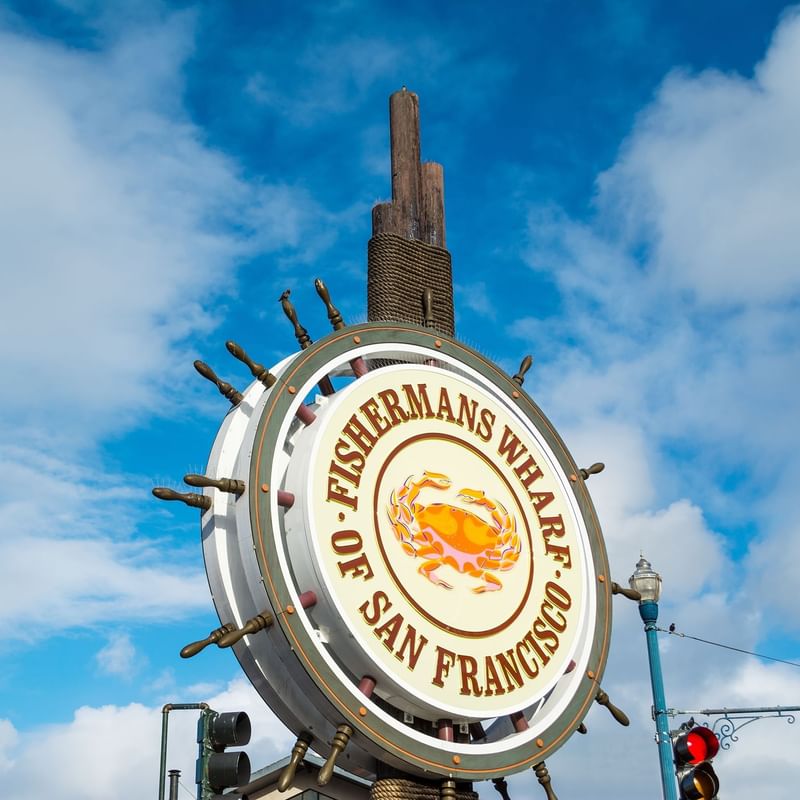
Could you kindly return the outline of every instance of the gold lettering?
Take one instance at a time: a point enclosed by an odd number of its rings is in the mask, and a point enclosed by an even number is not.
[[[516,661],[514,650],[510,649],[503,653],[498,653],[495,657],[506,681],[508,691],[512,691],[516,688],[522,687],[523,683],[522,675]]]
[[[532,626],[534,635],[537,639],[541,641],[550,654],[554,654],[557,650],[559,645],[559,640],[556,634],[551,630],[545,627],[545,622],[541,617],[537,617]]]
[[[554,500],[554,494],[548,490],[543,492],[529,493],[529,497],[533,502],[533,507],[537,514]]]
[[[360,473],[345,469],[332,460],[329,467],[329,474],[334,473],[340,477],[343,478],[358,488],[360,481]]]
[[[475,431],[477,436],[485,442],[489,442],[492,436],[493,429],[493,425],[496,419],[496,415],[488,409],[483,408],[480,413],[480,423]]]
[[[567,626],[566,618],[559,610],[557,614],[560,619],[558,621],[550,615],[550,610],[554,608],[553,604],[548,600],[542,602],[541,611],[541,616],[556,632],[561,633],[565,631]]]
[[[359,607],[359,611],[367,623],[372,626],[377,623],[382,613],[387,611],[393,606],[385,592],[379,590],[374,593],[371,599],[372,611],[368,611],[370,605],[370,601],[366,601]]]
[[[529,663],[524,659],[521,651],[524,645],[526,652],[530,652],[530,648],[524,639],[516,644],[516,654],[518,662],[522,667],[526,674],[531,678],[535,678],[539,672],[539,665],[535,660]]]
[[[383,403],[385,409],[391,420],[393,425],[408,421],[409,415],[400,405],[399,396],[394,390],[390,389],[377,393]]]
[[[443,386],[440,391],[439,404],[436,417],[439,419],[447,419],[448,422],[454,423],[455,419],[447,390]]]
[[[363,546],[362,540],[360,534],[354,530],[341,530],[332,534],[331,539],[331,543],[335,552],[340,555],[351,554],[360,551]]]
[[[495,695],[504,695],[506,692],[502,685],[494,664],[492,656],[485,656],[485,694],[487,697]]]
[[[463,393],[459,393],[459,412],[457,424],[463,427],[465,418],[468,424],[469,431],[474,431],[478,404],[476,400],[469,400]]]
[[[373,398],[371,398],[359,407],[371,424],[379,437],[391,429],[392,425],[387,419],[379,414],[378,409],[378,402]]]
[[[334,449],[336,459],[343,464],[352,464],[352,468],[359,476],[362,471],[366,460],[364,456],[360,451],[350,450],[350,443],[341,438],[338,439]],[[355,483],[356,487],[359,484]]]
[[[395,657],[402,661],[405,657],[405,650],[409,649],[408,668],[414,670],[423,649],[429,640],[423,635],[419,634],[419,645],[416,644],[417,630],[411,625],[407,623],[407,630],[399,651],[395,653]]]
[[[524,636],[522,641],[529,645],[536,653],[539,657],[542,666],[546,666],[550,660],[550,656],[546,654],[535,640],[531,631],[528,631]]]
[[[543,537],[545,538],[545,551],[547,555],[552,555],[553,559],[564,565],[565,568],[571,568],[572,564],[569,546],[552,544],[549,537],[560,538],[564,536],[565,530],[563,519],[560,515],[552,517],[539,517]]]
[[[425,418],[429,419],[434,416],[426,390],[426,384],[418,384],[417,387],[418,394],[416,394],[413,387],[409,384],[404,384],[402,388],[406,396],[410,410],[409,415],[411,419]]]
[[[442,678],[447,677],[451,667],[455,665],[456,657],[456,653],[436,645],[436,651],[437,655],[436,660],[436,669],[432,684],[441,688],[444,684]]]
[[[342,577],[349,573],[354,578],[363,576],[364,581],[371,579],[374,575],[366,554],[362,552],[360,555],[350,560],[337,562]]]
[[[547,539],[551,536],[555,536],[557,538],[561,538],[564,534],[564,523],[561,514],[553,517],[543,517],[539,516],[539,521],[543,537]]]
[[[326,499],[328,502],[333,501],[347,506],[356,511],[358,504],[358,498],[349,494],[346,486],[342,486],[335,478],[329,475],[328,480],[328,489]]]
[[[387,650],[393,652],[396,639],[404,620],[401,614],[397,613],[389,620],[377,628],[373,629],[373,633],[382,643]]]
[[[531,483],[543,477],[543,473],[531,455],[528,458],[513,471],[519,476],[523,485],[527,490]]]
[[[378,440],[376,436],[360,421],[356,415],[352,415],[342,431],[342,434],[348,437],[362,452],[365,456],[369,454]]]
[[[505,456],[508,464],[512,465],[523,455],[527,452],[527,448],[522,444],[520,440],[506,425],[503,432],[499,446],[497,451],[500,456]]]
[[[459,654],[458,659],[460,664],[461,674],[461,684],[460,695],[473,696],[479,697],[484,693],[477,681],[478,662],[473,656]]]
[[[568,610],[571,606],[571,597],[567,591],[560,585],[552,581],[548,581],[545,586],[545,594],[555,605],[564,610]]]
[[[564,568],[569,569],[572,567],[570,549],[568,545],[556,545],[547,540],[545,544],[545,553],[552,556],[554,560],[562,564]]]

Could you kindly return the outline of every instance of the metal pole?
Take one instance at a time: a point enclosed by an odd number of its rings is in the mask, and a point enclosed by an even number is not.
[[[159,791],[159,800],[164,800],[167,747],[168,721],[168,714],[172,707],[171,704],[166,704],[162,709],[161,749],[160,758]]]
[[[669,709],[670,716],[682,715],[693,716],[697,715],[702,716],[727,716],[733,714],[762,714],[768,712],[778,714],[785,712],[795,712],[800,711],[800,706],[775,706],[771,707],[730,707],[687,710]]]
[[[169,770],[168,777],[169,775],[169,800],[178,800],[179,779],[181,774],[180,770]]]
[[[165,704],[162,709],[161,747],[158,800],[164,800],[165,794],[166,762],[167,754],[168,715],[171,710],[202,710],[208,708],[208,704],[203,702],[201,703],[179,704]]]
[[[656,727],[656,739],[658,748],[663,794],[664,800],[677,800],[677,788],[673,768],[672,746],[669,730],[669,720],[667,712],[657,635],[658,603],[651,601],[644,601],[639,604],[640,615],[645,625],[653,699],[653,710]]]

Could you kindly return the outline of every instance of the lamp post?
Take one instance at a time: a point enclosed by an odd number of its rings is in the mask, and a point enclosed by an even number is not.
[[[664,800],[677,800],[677,790],[673,770],[672,747],[657,637],[658,601],[661,589],[661,577],[644,557],[640,557],[635,570],[629,581],[630,587],[640,593],[639,611],[644,624],[646,635],[653,700],[653,711],[656,727],[656,739],[658,748]]]

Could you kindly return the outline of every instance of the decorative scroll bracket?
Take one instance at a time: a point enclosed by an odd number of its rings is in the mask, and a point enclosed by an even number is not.
[[[686,710],[667,709],[667,714],[671,717],[687,715],[698,716],[718,717],[710,725],[703,723],[705,727],[709,727],[719,740],[721,749],[729,750],[733,744],[739,740],[737,732],[747,725],[761,719],[776,718],[785,719],[788,724],[794,724],[796,720],[794,713],[800,711],[800,706],[779,706],[775,707],[728,708],[714,709]]]

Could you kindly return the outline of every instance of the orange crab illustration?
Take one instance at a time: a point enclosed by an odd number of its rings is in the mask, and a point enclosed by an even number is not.
[[[446,474],[424,471],[421,476],[410,476],[402,486],[391,492],[388,514],[394,533],[407,555],[424,559],[417,571],[436,585],[449,589],[453,587],[437,573],[441,568],[447,566],[481,580],[480,584],[471,590],[476,593],[501,590],[502,583],[495,573],[512,569],[519,557],[521,545],[514,518],[499,501],[490,499],[481,490],[462,488],[456,496],[463,501],[488,510],[491,523],[469,510],[444,503],[423,504],[416,501],[422,489],[428,487],[441,490],[449,488],[453,482]]]

